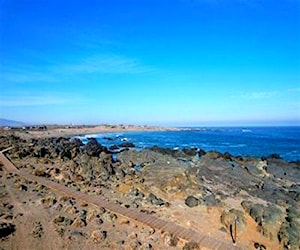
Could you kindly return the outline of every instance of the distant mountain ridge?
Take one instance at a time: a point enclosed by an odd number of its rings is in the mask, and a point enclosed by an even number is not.
[[[5,126],[12,127],[18,127],[26,125],[26,123],[18,121],[11,120],[0,118],[0,127],[7,127]]]

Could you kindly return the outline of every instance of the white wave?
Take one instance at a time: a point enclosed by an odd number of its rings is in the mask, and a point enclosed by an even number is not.
[[[245,133],[251,133],[253,131],[250,129],[242,129],[242,132]]]
[[[229,145],[230,148],[237,148],[244,147],[247,145],[245,144],[237,144],[235,145]]]

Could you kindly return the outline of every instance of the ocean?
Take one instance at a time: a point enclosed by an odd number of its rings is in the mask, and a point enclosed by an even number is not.
[[[136,132],[108,133],[80,136],[79,137],[85,144],[90,137],[95,137],[100,144],[109,147],[113,145],[119,145],[125,142],[129,142],[135,145],[137,150],[157,146],[167,148],[178,149],[195,147],[207,151],[214,150],[223,153],[227,152],[235,156],[240,156],[263,157],[273,154],[277,154],[287,161],[295,161],[300,160],[300,126],[296,127],[252,127],[248,128],[242,127],[194,128],[189,128],[189,131],[156,131],[146,132],[142,131]]]

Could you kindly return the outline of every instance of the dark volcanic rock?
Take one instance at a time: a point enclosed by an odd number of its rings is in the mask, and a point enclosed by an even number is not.
[[[245,210],[257,223],[258,225],[258,230],[265,236],[273,240],[277,238],[279,227],[278,225],[280,225],[284,218],[284,213],[278,208],[274,205],[270,204],[267,206],[265,206],[261,204],[256,204],[252,202],[248,201],[242,201],[242,206]]]
[[[298,207],[294,206],[293,207],[289,207],[287,210],[287,216],[281,226],[280,230],[278,234],[278,238],[284,250],[285,249],[299,249],[300,235],[300,210]]]
[[[160,153],[164,155],[168,155],[173,157],[176,158],[181,157],[185,157],[185,155],[182,151],[178,150],[171,149],[167,148],[161,148],[157,146],[153,146],[153,147],[149,149],[152,150],[152,151]]]
[[[126,142],[121,144],[118,146],[125,148],[133,148],[136,146],[134,144],[129,142]]]
[[[73,140],[72,138],[70,142],[75,146],[78,147],[80,147],[84,145],[80,139],[78,138],[73,138]]]
[[[84,149],[86,153],[90,156],[100,156],[98,155],[102,152],[107,152],[107,148],[99,144],[95,138],[91,138],[85,146]]]
[[[130,195],[140,199],[144,198],[145,195],[139,190],[140,189],[135,188],[128,194]]]
[[[226,152],[223,154],[223,158],[226,160],[232,160],[233,157],[230,153]]]
[[[195,156],[197,152],[197,148],[184,148],[182,151],[183,153],[189,156]]]
[[[205,205],[210,206],[214,206],[218,204],[219,202],[216,198],[214,194],[213,194],[206,196],[204,199]]]
[[[148,196],[147,201],[154,205],[156,205],[161,206],[165,204],[165,203],[164,201],[153,194],[152,193]]]
[[[120,149],[120,147],[116,145],[113,145],[108,148],[111,150],[116,150]]]
[[[15,232],[16,228],[15,230],[15,225],[14,225],[10,223],[1,223],[0,226],[0,238],[2,238],[6,237]]]
[[[200,250],[201,248],[199,244],[195,242],[188,242],[184,245],[183,250]]]
[[[40,238],[44,233],[43,228],[41,222],[37,221],[38,222],[34,222],[34,225],[32,230],[31,233],[34,238]]]
[[[185,201],[185,204],[190,207],[194,207],[199,205],[199,200],[193,196],[188,196]]]
[[[299,202],[300,200],[300,184],[294,184],[292,185],[291,185],[289,189],[288,194],[291,198],[297,202]]]
[[[109,141],[113,141],[114,139],[110,137],[103,137],[103,139]]]
[[[200,149],[198,153],[199,157],[200,157],[206,154],[206,152],[202,149]]]

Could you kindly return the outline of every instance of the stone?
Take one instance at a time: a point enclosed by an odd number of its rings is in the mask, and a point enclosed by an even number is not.
[[[79,217],[78,217],[73,221],[72,226],[79,228],[81,227],[85,227],[87,225],[86,220],[83,219]]]
[[[264,245],[257,242],[254,243],[254,248],[257,249],[261,250],[265,250],[266,248]]]
[[[107,231],[102,230],[98,229],[99,230],[94,230],[91,235],[91,237],[94,243],[99,243],[106,239],[107,237]]]
[[[197,148],[185,148],[181,150],[183,151],[182,152],[188,156],[195,156],[197,152]]]
[[[233,157],[230,153],[226,152],[223,154],[223,158],[226,160],[227,160],[231,161]]]
[[[185,201],[185,204],[189,207],[194,207],[199,205],[199,200],[193,196],[188,196]]]
[[[34,222],[34,225],[32,230],[31,233],[32,234],[34,238],[39,238],[43,235],[44,231],[43,233],[43,228],[41,222],[37,221],[39,222]]]
[[[65,232],[65,228],[63,227],[59,227],[55,229],[55,230],[61,238],[62,237],[63,237]]]
[[[260,232],[265,236],[272,240],[274,240],[278,238],[278,233],[280,229],[281,224],[284,219],[284,213],[278,208],[274,205],[270,204],[267,206],[265,206],[261,204],[256,204],[252,202],[247,201],[243,201],[242,206],[245,210],[257,223],[259,232]]]
[[[205,205],[210,206],[214,206],[218,204],[219,202],[216,198],[214,194],[213,194],[206,196],[204,199]]]
[[[152,245],[151,244],[146,242],[147,243],[145,243],[141,246],[141,250],[148,250],[153,249]]]
[[[260,204],[255,204],[251,202],[247,201],[243,201],[241,204],[244,209],[258,224],[262,223],[263,218],[264,206]]]
[[[202,149],[200,149],[198,153],[199,158],[200,157],[205,155],[207,153]]]
[[[113,150],[119,150],[120,148],[120,147],[116,145],[113,145],[109,147],[109,150],[115,151]]]
[[[164,201],[153,194],[151,192],[147,199],[147,201],[154,205],[160,206],[164,205]]]
[[[155,152],[161,153],[163,155],[168,155],[174,157],[174,158],[185,157],[185,155],[182,151],[173,149],[166,148],[162,148],[157,146],[153,146],[153,147],[149,149]]]
[[[262,177],[266,176],[270,176],[269,175],[266,170],[267,168],[267,161],[260,161],[256,164],[255,168],[256,166],[256,168],[259,172],[258,176]]]
[[[221,222],[225,227],[227,230],[227,232],[229,232],[234,229],[235,222],[236,220],[237,230],[239,232],[245,229],[247,225],[247,222],[243,212],[239,210],[235,209],[231,209],[228,211],[224,210],[222,214],[221,215]]]
[[[129,220],[125,218],[121,218],[119,222],[120,225],[125,225],[123,224],[127,225],[131,223],[130,222]]]
[[[115,140],[113,138],[109,137],[103,137],[103,140],[111,141]]]
[[[26,185],[22,184],[17,184],[16,187],[18,190],[23,191],[27,191],[28,189],[28,187]]]
[[[75,230],[73,231],[72,231],[69,237],[70,240],[77,239],[83,237],[84,235],[82,232]]]
[[[112,223],[116,221],[118,217],[116,214],[112,213],[105,213],[103,216],[104,221],[106,221],[110,223]]]
[[[12,234],[16,231],[15,225],[14,225],[10,223],[3,222],[1,223],[0,224],[0,238],[4,238]]]
[[[286,210],[287,214],[287,215],[284,222],[282,224],[278,233],[278,239],[283,249],[298,249],[300,240],[300,209],[295,206],[291,206]]]
[[[90,222],[95,219],[98,215],[98,211],[99,213],[98,209],[92,208],[94,209],[89,209],[86,215],[86,219],[89,223]]]
[[[128,142],[124,143],[123,143],[119,145],[119,147],[128,148],[133,148],[136,146],[132,143]]]
[[[135,188],[128,194],[130,195],[136,197],[134,198],[139,198],[140,199],[144,198],[145,194],[144,196],[144,192],[143,194],[139,189]]]
[[[139,249],[142,244],[141,243],[141,242],[136,239],[134,240],[132,240],[129,244],[130,249],[134,250]]]
[[[57,215],[57,217],[53,219],[53,223],[55,224],[59,224],[63,222],[65,219],[65,217],[59,215],[58,217]]]
[[[220,152],[214,151],[210,151],[206,153],[205,156],[206,157],[211,159],[215,159],[222,158],[222,154]]]
[[[199,250],[201,249],[199,244],[195,242],[188,242],[184,245],[183,250]]]
[[[92,156],[99,156],[101,152],[105,151],[106,152],[107,152],[107,148],[102,146],[102,145],[99,144],[95,138],[90,138],[88,142],[85,146],[84,149],[87,154],[87,155]]]
[[[166,245],[167,246],[172,247],[176,247],[178,243],[179,239],[176,237],[168,233],[167,232],[164,236],[164,241]]]
[[[41,167],[36,169],[35,169],[33,173],[34,175],[43,177],[47,177],[47,178],[51,176],[46,172],[47,171],[43,168]]]

